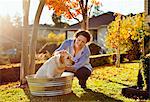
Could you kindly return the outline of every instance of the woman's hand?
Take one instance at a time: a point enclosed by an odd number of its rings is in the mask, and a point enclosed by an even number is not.
[[[63,53],[66,53],[66,50],[59,50],[61,51],[56,51],[52,54],[55,55]]]
[[[75,72],[77,71],[72,67],[66,67],[66,71]]]

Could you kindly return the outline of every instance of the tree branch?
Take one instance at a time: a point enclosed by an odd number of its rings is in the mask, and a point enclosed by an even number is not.
[[[72,19],[78,20],[76,21],[80,22],[80,20],[74,17],[68,8],[67,9],[72,17],[74,18]]]
[[[82,13],[82,16],[84,14],[83,1],[84,0],[80,0],[79,3]]]
[[[91,14],[91,10],[93,6],[94,5],[91,5],[89,13],[89,18]]]
[[[79,22],[80,22],[80,20],[73,16],[71,12],[69,10],[69,12],[73,18]]]

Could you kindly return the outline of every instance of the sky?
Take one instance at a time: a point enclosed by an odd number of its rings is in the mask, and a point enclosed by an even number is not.
[[[123,14],[123,15],[127,15],[131,13],[135,14],[139,13],[144,12],[144,0],[99,0],[101,1],[103,6],[100,8],[105,12],[110,11]],[[22,1],[24,0],[0,0],[0,16],[4,16],[9,15],[12,17],[14,17],[16,15],[22,16],[23,15],[22,10]],[[47,7],[44,7],[41,17],[40,22],[40,24],[54,24],[52,20],[50,19],[52,14],[53,13],[49,11]],[[39,0],[29,0],[31,1],[30,6],[29,20],[30,24],[33,24],[34,19],[36,12],[36,11],[38,7]]]

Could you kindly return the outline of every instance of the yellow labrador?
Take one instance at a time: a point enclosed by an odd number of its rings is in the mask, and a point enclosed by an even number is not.
[[[54,53],[54,56],[53,56],[46,61],[39,69],[36,73],[35,76],[35,78],[45,78],[43,77],[49,78],[60,77],[63,72],[65,71],[65,67],[70,66],[71,66],[75,63],[72,58],[72,56],[65,50],[61,50],[63,51],[58,51]]]

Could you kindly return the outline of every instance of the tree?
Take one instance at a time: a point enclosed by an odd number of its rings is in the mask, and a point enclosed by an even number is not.
[[[11,18],[8,14],[7,16],[1,17],[0,22],[0,26],[1,32],[0,30],[1,34],[2,34],[5,35],[3,34],[8,35],[12,34],[14,27],[12,21],[11,23]],[[9,30],[8,31],[8,29],[9,29]]]
[[[53,22],[56,24],[54,25],[59,25],[61,20],[61,17],[56,15],[54,12],[52,16]]]
[[[57,27],[61,28],[65,28],[69,26],[67,23],[65,23],[61,22],[61,16],[58,16],[54,13],[53,12],[52,19],[54,23],[55,23],[53,27],[54,27],[58,28]]]
[[[89,30],[88,29],[89,16],[90,18],[92,14],[93,16],[94,10],[100,11],[99,9],[101,5],[102,4],[98,1],[100,0],[45,0],[47,5],[50,8],[48,9],[53,9],[55,12],[57,16],[61,16],[62,15],[67,18],[69,19],[73,19],[77,20],[80,24],[81,25],[81,29]],[[79,19],[80,18],[82,19]]]
[[[16,14],[13,18],[13,24],[16,28],[20,28],[22,25],[22,16],[21,18],[19,14]]]
[[[1,17],[0,18],[0,30],[1,28],[0,33],[0,38],[4,40],[5,39],[9,40],[8,41],[8,42],[12,42],[13,43],[9,43],[11,44],[9,45],[13,47],[16,43],[19,44],[19,41],[20,39],[18,35],[21,35],[20,29],[19,25],[20,27],[19,22],[21,21],[17,21],[13,19],[12,20],[8,14],[7,16]],[[6,43],[5,41],[2,45],[6,47]],[[16,25],[14,24],[18,24],[18,26]]]
[[[128,50],[132,47],[131,42],[131,40],[139,40],[143,37],[145,33],[144,32],[144,18],[145,18],[144,14],[138,14],[134,16],[128,16],[124,17],[126,16],[117,15],[115,19],[116,20],[112,22],[108,27],[108,32],[106,38],[107,47],[110,48],[117,50],[115,51],[117,55],[116,58],[117,56],[116,66],[119,67],[120,65],[120,51],[124,52]]]

